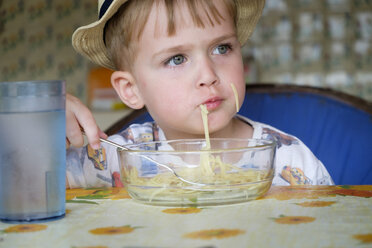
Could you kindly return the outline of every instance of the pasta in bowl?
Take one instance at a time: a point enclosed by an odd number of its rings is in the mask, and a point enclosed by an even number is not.
[[[122,181],[131,197],[139,202],[156,205],[175,206],[198,206],[228,204],[243,202],[255,199],[267,192],[271,185],[274,173],[275,142],[271,140],[245,139],[216,139],[210,139],[207,145],[206,139],[199,139],[160,141],[136,144],[126,146],[130,150],[118,150]],[[183,178],[195,183],[206,184],[201,186],[182,181],[166,168],[158,166],[156,162],[167,165]]]

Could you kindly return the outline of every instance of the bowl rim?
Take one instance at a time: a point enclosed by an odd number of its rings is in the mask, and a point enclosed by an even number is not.
[[[145,142],[129,144],[124,146],[129,149],[127,150],[119,148],[117,149],[118,153],[124,152],[125,153],[147,153],[156,154],[154,153],[163,154],[168,154],[191,153],[208,153],[229,152],[233,152],[243,151],[248,149],[250,150],[254,149],[261,150],[259,149],[276,148],[276,140],[272,139],[243,138],[210,138],[210,141],[243,141],[247,142],[252,141],[256,141],[263,142],[263,144],[251,146],[248,146],[225,149],[220,149],[198,150],[189,150],[185,151],[177,150],[154,150],[134,149],[140,145],[152,145],[158,143],[174,143],[179,142],[190,143],[201,142],[205,143],[207,141],[203,138],[196,138],[192,139],[182,139],[162,140]]]

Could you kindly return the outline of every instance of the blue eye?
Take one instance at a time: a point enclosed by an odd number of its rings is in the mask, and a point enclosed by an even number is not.
[[[167,61],[166,64],[172,66],[176,66],[181,64],[185,61],[185,57],[182,55],[178,55],[174,56]]]
[[[231,46],[227,44],[223,44],[225,45],[220,45],[215,48],[213,52],[213,54],[226,54],[230,49],[231,51]]]

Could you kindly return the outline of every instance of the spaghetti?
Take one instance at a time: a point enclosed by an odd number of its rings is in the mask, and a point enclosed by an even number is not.
[[[231,83],[231,86],[234,94],[236,107],[236,112],[239,112],[239,100],[237,91],[235,85]]]
[[[122,176],[126,184],[128,191],[134,198],[141,199],[150,202],[161,203],[162,202],[169,203],[173,202],[173,206],[186,202],[194,202],[196,198],[199,203],[203,203],[223,202],[227,199],[246,199],[253,199],[267,191],[271,184],[271,180],[273,176],[273,170],[265,171],[266,170],[244,169],[228,163],[224,163],[220,156],[216,156],[212,155],[208,124],[208,111],[205,105],[200,105],[202,119],[205,137],[205,145],[202,149],[199,166],[190,168],[185,166],[173,164],[169,161],[169,166],[176,170],[179,175],[191,181],[197,182],[201,182],[208,185],[201,187],[196,187],[180,180],[168,171],[159,173],[153,176],[145,177],[138,174],[137,166],[123,166],[128,168],[122,170]],[[231,84],[232,89],[234,93],[236,106],[236,110],[239,111],[239,101],[237,92],[235,86]]]

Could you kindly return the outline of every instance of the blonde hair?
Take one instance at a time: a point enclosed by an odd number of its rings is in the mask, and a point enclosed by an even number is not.
[[[169,36],[172,36],[176,34],[175,16],[174,14],[176,5],[182,0],[130,0],[123,4],[111,19],[107,23],[105,27],[104,36],[105,43],[116,69],[123,70],[130,70],[132,63],[135,59],[137,49],[136,44],[139,39],[140,39],[153,5],[163,3],[167,11],[168,23],[167,31]],[[213,1],[211,0],[185,0],[190,14],[194,24],[198,27],[204,28],[205,24],[201,17],[201,9],[205,14],[210,25],[213,27],[216,21],[219,25],[223,17],[218,11]],[[235,28],[236,26],[236,6],[234,0],[222,0],[229,14],[234,20]]]

